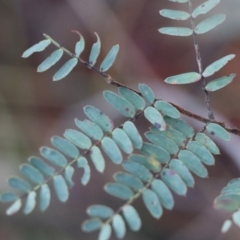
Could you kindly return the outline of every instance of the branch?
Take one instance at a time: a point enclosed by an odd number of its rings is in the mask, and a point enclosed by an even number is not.
[[[141,97],[141,93],[117,81],[108,74],[104,72],[100,71],[100,69],[96,67],[92,66],[86,61],[77,56],[62,46],[49,36],[47,34],[43,34],[43,36],[51,41],[56,47],[61,49],[68,55],[72,58],[77,58],[79,62],[100,75],[104,78],[107,83],[113,85],[117,87],[124,87],[140,95]],[[205,118],[201,116],[191,112],[173,103],[169,102],[171,104],[178,109],[179,112],[189,117],[202,122],[207,123],[212,122],[221,125],[226,130],[231,133],[240,136],[240,130],[237,128],[231,128],[227,126],[223,122],[217,121],[212,117],[211,116],[211,110],[208,114],[209,118]],[[200,70],[202,69],[201,66],[201,62],[197,61],[200,63]],[[208,104],[209,106],[209,99],[207,94]],[[198,52],[200,57],[200,53],[198,50],[197,54]],[[199,48],[198,43],[196,46]],[[160,99],[156,99],[154,100],[158,100]]]

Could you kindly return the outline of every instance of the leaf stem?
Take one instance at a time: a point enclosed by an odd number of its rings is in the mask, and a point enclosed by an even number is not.
[[[198,41],[197,35],[194,30],[195,28],[195,22],[193,17],[192,16],[193,9],[191,0],[188,0],[189,6],[189,11],[190,15],[191,25],[193,32],[194,49],[195,49],[197,65],[198,65],[199,74],[201,75],[202,85],[202,90],[204,95],[205,101],[207,107],[208,113],[208,117],[211,123],[215,118],[214,119],[214,114],[211,108],[210,103],[210,99],[208,91],[206,89],[206,81],[204,77],[202,75],[203,69],[201,55],[200,51],[200,47]]]

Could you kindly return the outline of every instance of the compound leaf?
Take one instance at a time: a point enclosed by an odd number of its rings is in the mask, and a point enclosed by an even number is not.
[[[84,173],[83,174],[82,179],[81,177],[81,182],[84,186],[85,185],[89,182],[91,174],[91,171],[87,161],[86,158],[81,156],[81,158],[80,156],[77,162],[77,167],[79,168],[83,168]],[[101,168],[100,169],[101,171]]]
[[[182,11],[167,9],[163,9],[159,11],[160,15],[162,15],[164,17],[169,18],[175,20],[187,20],[190,16],[190,14],[186,12]]]
[[[162,116],[159,111],[157,111],[154,107],[148,106],[144,111],[144,115],[147,120],[154,126],[161,131],[164,131],[166,129],[166,125],[164,120]]]
[[[174,204],[174,200],[172,194],[169,189],[164,182],[158,179],[154,179],[151,185],[152,190],[156,193],[162,205],[167,209],[171,210],[173,208]]]
[[[163,34],[175,36],[180,36],[184,37],[185,36],[189,36],[193,34],[193,30],[189,28],[183,27],[164,27],[157,30],[159,31],[159,32]]]
[[[124,98],[108,90],[103,92],[104,97],[110,105],[116,109],[119,113],[126,117],[133,117],[136,113],[136,111],[133,105],[128,101]]]
[[[205,77],[208,77],[212,75],[216,72],[218,71],[228,63],[228,61],[232,60],[235,56],[235,54],[230,54],[214,62],[207,67],[204,71],[202,75]]]
[[[230,141],[230,135],[224,128],[217,124],[213,123],[209,123],[206,128],[207,131],[212,135],[222,139],[226,141]]]
[[[141,149],[143,143],[142,138],[134,124],[130,121],[126,121],[123,125],[123,129],[126,133],[132,142],[134,148],[139,149]]]
[[[89,64],[92,66],[94,66],[100,53],[101,47],[101,42],[99,37],[97,33],[95,31],[94,34],[95,34],[97,38],[97,42],[93,44],[91,50],[89,58]]]
[[[171,76],[165,79],[164,81],[169,84],[187,84],[196,82],[200,80],[201,79],[201,75],[199,73],[193,72],[188,72],[190,73],[185,73],[173,76]]]
[[[59,61],[63,54],[63,50],[61,49],[57,49],[59,50],[56,50],[40,64],[37,69],[37,72],[42,72],[47,70]]]
[[[119,45],[116,45],[112,47],[103,61],[100,66],[100,71],[103,72],[107,71],[112,65],[114,62],[117,56],[119,49]]]
[[[68,188],[66,182],[62,176],[60,175],[58,175],[53,178],[53,183],[56,194],[58,198],[61,202],[66,202],[68,200],[69,194]]]
[[[36,193],[35,191],[31,191],[28,195],[26,199],[24,210],[23,209],[24,214],[30,214],[34,209],[36,205]]]
[[[150,158],[154,158],[155,159],[161,163],[165,163],[169,161],[170,160],[170,156],[168,152],[162,148],[149,143],[143,143],[143,146],[140,151],[145,155]]]
[[[48,185],[47,184],[43,184],[40,189],[39,202],[39,207],[41,211],[44,211],[49,207],[51,198],[51,193]]]
[[[59,152],[53,149],[47,147],[44,147],[40,148],[40,151],[41,155],[51,162],[53,164],[59,167],[63,167],[62,168],[66,166],[67,164],[68,163],[66,158]]]
[[[129,102],[138,110],[143,110],[145,107],[145,103],[144,99],[135,92],[134,92],[129,89],[125,87],[119,87],[118,90],[119,94]]]
[[[77,119],[75,119],[75,123],[78,128],[87,135],[94,140],[101,140],[103,136],[103,132],[101,128],[96,124],[91,121],[90,121],[86,119],[84,121],[80,121]]]
[[[60,151],[64,153],[67,156],[71,158],[77,158],[79,155],[80,154],[78,149],[72,143],[67,140],[61,137],[55,136],[51,138],[51,141],[53,145],[54,146]]]
[[[118,128],[116,128],[112,133],[112,137],[115,142],[125,153],[129,154],[133,152],[133,147],[131,142],[128,136],[122,129]]]
[[[89,149],[92,145],[92,143],[90,139],[84,134],[76,130],[70,129],[66,129],[64,133],[64,137],[77,146],[82,149]]]
[[[109,194],[118,198],[119,198],[123,200],[129,200],[132,196],[133,198],[134,194],[132,190],[128,187],[124,185],[117,183],[108,183],[104,186],[104,190]]]
[[[187,191],[187,188],[185,184],[178,174],[173,170],[171,169],[167,169],[167,168],[163,170],[161,174],[161,178],[163,182],[177,194],[180,195],[185,196]]]
[[[64,172],[64,176],[67,184],[69,188],[73,187],[74,183],[72,179],[74,173],[74,169],[73,167],[69,165],[69,166],[66,167]]]
[[[203,34],[213,29],[223,22],[226,18],[226,15],[222,14],[218,14],[216,15],[211,17],[204,20],[197,25],[194,30],[197,34]]]
[[[32,190],[32,186],[26,181],[18,177],[12,177],[8,179],[8,185],[11,186],[11,187],[26,193],[30,192]]]
[[[110,217],[114,214],[114,212],[110,207],[103,205],[91,205],[93,206],[88,207],[86,211],[89,216],[92,217],[98,217],[102,219],[106,219]]]
[[[218,90],[226,86],[231,83],[234,78],[237,75],[235,74],[231,74],[227,77],[228,76],[221,77],[212,81],[208,83],[206,87],[205,87],[207,91],[212,91],[210,92]]]
[[[138,88],[142,96],[147,102],[152,103],[154,102],[155,98],[155,96],[151,88],[145,84],[143,83],[144,84],[140,84],[139,83]]]
[[[84,112],[89,119],[96,124],[104,131],[109,133],[112,132],[113,128],[114,128],[113,124],[111,120],[108,116],[104,114],[98,109],[92,106],[88,106],[90,105],[84,107]]]
[[[189,170],[188,169],[183,163],[182,161],[175,159],[171,160],[171,161],[169,165],[169,168],[175,171],[182,179],[188,187],[194,187],[195,182],[193,177]]]
[[[155,218],[158,219],[162,216],[163,211],[157,195],[155,192],[149,189],[146,189],[142,194],[143,201],[150,214]]]
[[[205,146],[211,153],[216,155],[220,154],[219,148],[217,146],[208,136],[203,133],[198,133],[195,138],[195,140]]]
[[[44,178],[40,171],[36,169],[36,168],[28,164],[22,164],[20,167],[20,169],[21,173],[31,181],[36,184],[40,184],[44,182]]]
[[[205,14],[215,7],[220,1],[221,0],[209,0],[205,2],[200,5],[196,8],[194,10],[192,13],[192,17],[195,18],[199,15],[204,14]]]
[[[34,53],[36,52],[40,52],[46,49],[46,47],[48,47],[51,43],[51,42],[48,38],[47,40],[43,40],[36,44],[31,47],[25,51],[24,52],[22,55],[23,58],[27,58],[28,57]]]
[[[114,180],[119,183],[125,185],[129,187],[135,191],[137,191],[143,188],[144,186],[141,180],[138,178],[130,174],[123,172],[119,172],[115,174],[114,175]]]
[[[104,225],[103,225],[99,233],[99,235],[98,240],[108,240],[111,236],[112,230],[110,224],[106,224]]]
[[[73,58],[69,60],[56,72],[53,77],[53,81],[58,81],[62,79],[68,75],[73,69],[77,64],[78,63],[78,59],[77,58]]]
[[[101,172],[102,173],[104,171],[105,167],[105,163],[104,159],[100,150],[97,146],[93,146],[90,151],[90,157],[97,171]]]
[[[129,156],[129,160],[136,162],[141,164],[151,171],[156,173],[161,171],[161,166],[160,162],[154,159],[155,158],[148,157],[141,155],[135,154],[133,154]]]
[[[138,231],[141,227],[142,224],[139,215],[134,207],[130,205],[126,205],[122,208],[123,214],[123,215],[126,221],[129,228],[133,231]]]
[[[135,176],[142,180],[143,182],[147,182],[151,180],[153,176],[151,172],[144,166],[137,162],[134,162],[129,160],[124,162],[123,163],[122,165],[125,170]]]
[[[120,164],[122,162],[123,158],[121,152],[116,144],[112,139],[108,137],[104,137],[101,142],[101,146],[104,151],[107,155],[112,161],[112,162],[116,164]]]
[[[55,169],[47,164],[41,159],[37,157],[32,156],[32,157],[28,158],[30,159],[28,160],[31,165],[37,169],[42,173],[49,177],[50,176],[51,176],[55,173]]]
[[[178,156],[181,161],[185,164],[187,168],[198,176],[202,178],[206,178],[208,175],[207,169],[205,167],[201,162],[199,158],[194,154],[191,152],[187,150],[182,150],[179,154]]]
[[[125,236],[126,232],[126,228],[125,223],[121,215],[117,214],[115,215],[114,216],[112,222],[112,226],[115,234],[117,238],[121,239]]]
[[[82,230],[86,232],[92,232],[101,228],[102,224],[102,221],[98,218],[93,218],[85,220],[82,224]]]
[[[169,103],[164,101],[156,101],[154,105],[155,108],[163,113],[163,114],[168,116],[172,118],[180,118],[180,112],[174,107]]]
[[[6,215],[12,215],[19,211],[22,205],[22,200],[20,199],[18,199],[11,205],[10,206],[6,211]]]

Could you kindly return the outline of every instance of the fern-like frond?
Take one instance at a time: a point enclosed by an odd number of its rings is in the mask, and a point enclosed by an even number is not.
[[[222,23],[226,19],[226,15],[222,14],[218,14],[206,19],[199,23],[195,27],[194,17],[195,19],[198,15],[205,14],[217,5],[221,0],[208,0],[193,10],[191,1],[175,1],[173,2],[189,3],[189,13],[183,11],[179,11],[167,9],[160,10],[160,15],[174,20],[184,20],[191,19],[191,28],[181,27],[164,27],[159,29],[160,33],[169,35],[178,36],[187,36],[194,35],[194,39],[195,49],[197,52],[197,59],[199,67],[199,73],[193,72],[186,73],[180,74],[166,78],[165,82],[169,84],[188,84],[193,83],[210,76],[227,64],[229,60],[233,59],[236,56],[233,54],[228,55],[216,61],[210,65],[203,71],[201,64],[201,59],[199,53],[199,49],[196,38],[196,34],[203,34],[208,32],[216,27]],[[236,74],[232,74],[228,77],[223,77],[215,80],[211,82],[205,86],[206,91],[215,91],[224,87],[231,83]]]
[[[223,188],[219,196],[215,199],[214,204],[214,206],[216,209],[231,213],[232,214],[231,219],[227,219],[223,224],[222,228],[222,232],[225,233],[231,228],[233,222],[234,223],[239,227],[240,227],[240,209],[239,211],[240,205],[240,196],[239,192],[240,188],[240,178],[235,178],[237,179],[232,179],[227,185],[227,186]]]
[[[52,145],[57,149],[46,147],[40,147],[40,153],[45,161],[38,157],[29,157],[29,164],[24,164],[20,166],[20,171],[27,180],[15,177],[9,179],[8,183],[12,187],[20,191],[20,196],[13,193],[4,193],[0,196],[2,201],[11,201],[15,203],[7,210],[7,214],[12,214],[19,210],[25,198],[25,202],[24,213],[28,214],[33,210],[36,204],[36,192],[38,192],[40,201],[39,206],[42,211],[46,210],[50,203],[51,195],[48,184],[51,180],[57,196],[60,201],[66,202],[69,196],[69,189],[74,185],[72,178],[75,171],[74,164],[79,168],[83,168],[84,172],[81,181],[84,185],[90,180],[91,172],[85,155],[91,159],[97,171],[103,172],[105,168],[105,160],[102,153],[103,150],[110,160],[116,164],[121,164],[123,160],[122,152],[129,154],[129,159],[122,164],[123,168],[130,174],[129,176],[136,177],[142,184],[154,180],[154,174],[161,173],[162,179],[172,189],[180,194],[185,194],[184,181],[191,187],[194,183],[187,168],[200,177],[207,177],[207,171],[201,162],[211,165],[214,163],[214,159],[209,151],[196,139],[200,138],[206,144],[206,137],[194,133],[193,128],[180,118],[180,114],[177,109],[167,102],[155,98],[152,90],[145,84],[139,84],[139,89],[142,94],[143,98],[129,89],[119,88],[120,95],[106,90],[103,94],[105,98],[116,110],[130,119],[117,128],[114,128],[113,123],[109,117],[96,108],[91,106],[84,107],[84,111],[89,120],[75,120],[76,125],[81,131],[73,129],[68,129],[64,132],[63,137],[55,136],[51,138]],[[130,187],[125,185],[124,186],[120,180],[116,183],[112,183],[105,186],[105,190],[114,196],[121,197],[121,194],[126,193],[121,198],[126,200],[132,198],[134,194]],[[136,120],[142,114],[152,125],[149,132],[143,134],[151,142],[143,142],[142,138],[132,121]],[[221,127],[214,123],[210,123],[205,127],[209,132],[214,135],[222,138],[228,141],[228,133]],[[174,182],[168,176],[173,171],[180,174],[175,176]],[[216,154],[217,148],[213,143],[208,145],[213,148]],[[180,192],[177,186],[182,182],[182,189]],[[133,154],[134,149],[138,150],[140,154]],[[170,162],[178,156],[178,161]],[[161,172],[162,165],[165,165],[163,171]],[[122,181],[123,180],[126,175],[122,175]],[[182,165],[177,162],[181,161]],[[211,139],[207,140],[211,143]]]
[[[97,33],[95,33],[97,38],[97,42],[93,44],[90,54],[89,58],[89,62],[85,61],[80,58],[81,53],[85,50],[85,41],[82,35],[77,31],[75,30],[71,31],[76,33],[80,36],[80,40],[76,43],[75,48],[75,52],[73,53],[63,47],[49,36],[45,34],[43,35],[46,39],[34,45],[28,49],[23,53],[22,57],[26,58],[30,56],[34,53],[44,51],[50,44],[54,44],[59,50],[56,50],[48,57],[38,66],[38,72],[42,72],[47,70],[58,62],[61,58],[64,52],[71,57],[68,61],[64,63],[60,69],[54,74],[53,79],[55,81],[61,80],[69,74],[79,62],[83,63],[85,65],[89,68],[99,72],[99,73],[103,73],[110,69],[113,64],[117,56],[119,49],[119,45],[113,46],[104,59],[101,64],[99,68],[94,67],[99,55],[101,48],[101,42],[99,37]]]
[[[59,200],[63,202],[67,202],[69,195],[69,190],[74,184],[72,179],[75,169],[73,166],[75,164],[77,168],[83,168],[84,172],[81,180],[82,184],[86,185],[90,179],[91,171],[85,156],[88,156],[92,161],[97,171],[103,172],[105,168],[105,160],[103,156],[102,151],[116,164],[120,164],[123,160],[122,151],[128,154],[132,153],[134,148],[141,148],[143,143],[140,134],[132,121],[136,119],[132,113],[131,118],[118,128],[114,128],[112,120],[98,109],[92,106],[85,106],[84,111],[89,120],[81,121],[75,118],[75,124],[81,131],[73,129],[68,129],[64,132],[63,137],[53,136],[51,139],[52,145],[56,148],[46,147],[40,147],[40,154],[45,160],[34,156],[29,158],[29,163],[20,166],[20,171],[27,180],[17,177],[10,178],[8,182],[9,186],[16,189],[19,193],[10,192],[1,194],[0,200],[4,202],[13,202],[11,206],[7,209],[7,214],[11,215],[17,212],[24,203],[24,213],[29,214],[35,208],[37,192],[39,196],[39,208],[43,211],[47,209],[50,203],[51,195],[49,184],[52,180],[54,189]],[[128,107],[131,105],[135,115],[137,110],[126,99],[115,94],[115,95],[119,101],[118,106],[126,103]],[[137,96],[131,101],[134,102]]]
[[[212,123],[206,124],[204,128],[197,133],[186,121],[176,118],[181,116],[172,105],[163,101],[155,99],[150,106],[146,106],[143,111],[144,115],[152,125],[149,131],[144,133],[145,137],[151,142],[143,142],[138,154],[133,153],[128,156],[127,160],[123,161],[122,166],[126,172],[119,172],[114,175],[115,182],[109,182],[104,186],[104,190],[109,194],[122,200],[127,201],[119,209],[106,219],[104,219],[98,214],[91,215],[87,212],[90,218],[83,223],[82,230],[89,232],[100,229],[99,238],[101,240],[104,235],[108,240],[112,234],[111,225],[116,236],[124,236],[126,232],[125,225],[129,225],[127,217],[125,216],[124,209],[129,206],[136,213],[134,219],[139,223],[136,228],[129,227],[134,231],[140,230],[141,222],[140,217],[132,206],[133,202],[141,196],[144,204],[151,215],[155,218],[160,218],[163,213],[163,207],[170,210],[174,205],[174,200],[171,191],[181,196],[185,196],[187,192],[187,187],[193,187],[195,182],[192,173],[202,178],[208,177],[208,172],[205,165],[213,165],[215,161],[213,154],[219,154],[218,146],[202,131],[207,131],[211,134],[228,141],[225,130],[220,126]],[[122,230],[118,233],[118,227],[114,222],[116,217],[121,222]],[[159,128],[159,121],[165,125],[164,129]],[[118,110],[120,106],[115,106],[115,104],[110,104]],[[96,221],[95,226],[93,230],[92,223]],[[145,111],[150,108],[152,111]],[[156,110],[160,115],[156,114]],[[101,212],[101,208],[97,211]],[[170,117],[171,115],[175,118]]]

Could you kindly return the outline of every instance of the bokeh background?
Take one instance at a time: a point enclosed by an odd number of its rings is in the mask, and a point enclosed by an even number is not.
[[[43,38],[42,33],[47,33],[71,51],[79,37],[70,30],[78,30],[85,36],[86,48],[82,55],[83,59],[87,59],[92,45],[96,40],[93,32],[97,31],[102,41],[102,51],[99,62],[103,59],[113,44],[120,44],[120,51],[117,59],[109,73],[118,81],[136,89],[138,84],[144,82],[154,89],[156,95],[204,116],[207,114],[201,87],[198,83],[188,86],[167,86],[163,81],[166,77],[190,71],[197,71],[192,37],[180,38],[158,34],[157,29],[164,26],[188,26],[189,22],[176,22],[160,17],[158,10],[167,8],[187,10],[187,5],[174,3],[164,0],[22,0],[0,0],[0,191],[8,190],[6,181],[9,176],[19,175],[18,166],[26,161],[29,156],[38,154],[38,147],[45,145],[49,146],[51,135],[62,135],[65,128],[74,128],[74,118],[84,119],[83,107],[88,104],[94,105],[110,116],[114,121],[116,126],[124,120],[103,100],[102,91],[108,89],[115,91],[114,87],[107,85],[101,77],[83,66],[79,65],[63,80],[55,83],[51,80],[54,73],[68,59],[67,55],[55,66],[46,72],[40,74],[36,72],[37,66],[55,49],[52,45],[44,52],[35,54],[27,59],[21,58],[23,51]],[[220,234],[221,225],[228,214],[215,211],[212,206],[214,199],[231,178],[240,177],[240,139],[234,136],[230,143],[216,140],[221,148],[221,155],[216,157],[216,165],[209,168],[209,179],[196,179],[196,185],[194,189],[189,190],[186,197],[175,196],[176,205],[172,211],[165,211],[163,217],[157,221],[152,218],[143,207],[141,199],[134,204],[142,216],[143,226],[140,232],[134,234],[129,231],[125,239],[130,240],[200,240],[239,239],[240,229],[234,226],[225,236]],[[7,240],[59,240],[96,239],[97,233],[87,234],[81,233],[80,224],[86,217],[85,210],[90,204],[101,203],[117,209],[122,202],[104,193],[102,188],[105,183],[112,180],[113,173],[119,169],[108,161],[106,172],[102,175],[93,170],[91,181],[86,188],[80,184],[81,171],[76,171],[74,179],[76,183],[70,192],[70,200],[64,204],[60,203],[54,195],[49,209],[43,214],[36,210],[28,217],[20,213],[10,217],[5,216],[6,204],[0,204],[0,239]],[[218,77],[236,73],[237,76],[232,84],[220,91],[210,94],[212,107],[218,119],[240,128],[240,86],[239,82],[240,70],[240,0],[222,0],[220,4],[206,16],[225,12],[228,16],[225,22],[210,32],[198,37],[204,66],[228,54],[235,53],[237,57],[213,77]],[[139,128],[147,129],[147,121],[139,120]],[[197,130],[203,125],[186,118]],[[201,4],[202,0],[192,0],[194,6]],[[197,22],[203,20],[205,16],[199,16]]]

